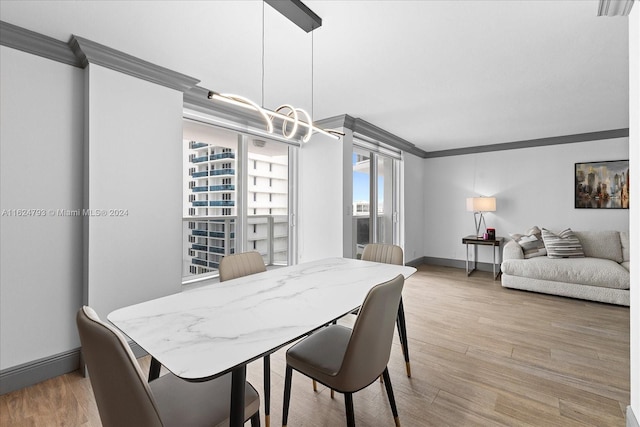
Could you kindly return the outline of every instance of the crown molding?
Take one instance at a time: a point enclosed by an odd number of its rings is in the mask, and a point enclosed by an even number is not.
[[[72,34],[69,46],[73,52],[78,57],[84,69],[89,63],[98,65],[144,80],[183,92],[187,91],[195,86],[199,80],[143,60],[84,38]]]
[[[333,116],[328,118],[322,119],[315,121],[316,125],[320,126],[326,129],[333,129],[342,128],[353,129],[355,119],[347,114],[343,114],[341,115]]]
[[[360,136],[371,140],[380,142],[384,144],[415,155],[424,158],[429,154],[408,141],[397,136],[360,118],[355,118],[347,114],[322,119],[316,122],[317,125],[326,128],[344,128],[352,130],[355,137]]]
[[[507,150],[529,148],[545,146],[602,140],[625,137],[629,137],[629,128],[623,128],[610,130],[568,135],[551,137],[536,139],[486,145],[480,146],[475,146],[455,149],[427,152],[425,158],[432,158],[454,156]]]
[[[628,16],[630,13],[634,3],[634,0],[599,0],[599,3],[597,12],[597,16]]]
[[[8,23],[4,21],[0,21],[0,45],[19,50],[62,63],[76,67],[82,68],[81,62],[74,54],[66,43],[33,31]]]

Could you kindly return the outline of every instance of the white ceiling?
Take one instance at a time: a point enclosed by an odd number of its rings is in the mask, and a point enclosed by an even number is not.
[[[221,92],[236,93],[261,102],[264,75],[264,105],[269,109],[286,102],[312,111],[315,119],[345,114],[361,118],[417,145],[427,151],[433,151],[624,128],[628,127],[628,26],[626,17],[596,17],[597,0],[513,1],[337,1],[305,0],[305,4],[323,18],[323,26],[308,35],[262,1],[0,1],[0,19],[66,42],[72,33],[201,80],[200,86]],[[264,39],[264,74],[261,66]]]

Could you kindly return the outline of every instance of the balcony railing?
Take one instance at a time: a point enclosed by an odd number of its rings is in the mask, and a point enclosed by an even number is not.
[[[225,169],[219,169],[211,170],[210,172],[210,176],[225,175],[234,175],[235,173],[235,169],[227,168],[223,168]]]
[[[222,257],[229,254],[233,254],[240,245],[236,237],[237,218],[232,216],[183,217],[183,280],[197,280],[216,276],[219,263]],[[288,261],[288,215],[275,216],[271,215],[250,215],[244,228],[245,242],[245,251],[256,250],[261,254],[266,265],[286,265]],[[223,201],[233,203],[233,201]]]
[[[353,249],[356,258],[360,258],[365,246],[370,243],[369,232],[370,221],[369,214],[367,213],[363,215],[352,215],[353,233],[353,241],[355,245]],[[385,227],[384,214],[379,213],[377,222],[378,226],[378,236],[383,239],[386,234],[387,227]]]
[[[199,163],[204,162],[208,160],[208,156],[201,156],[199,157],[195,157],[191,159],[191,162],[194,163]]]
[[[213,154],[209,156],[210,161],[211,160],[226,159],[235,159],[235,153],[229,152],[225,153],[223,153]]]
[[[229,200],[212,200],[214,201],[209,201],[209,206],[218,207],[222,206],[225,207],[235,206],[235,201]]]
[[[222,185],[218,185],[210,186],[210,191],[234,191],[235,189],[235,185],[229,184],[226,184]]]
[[[193,149],[203,148],[208,146],[208,144],[207,143],[192,141],[190,143],[190,148]]]
[[[195,178],[201,177],[205,177],[209,176],[209,171],[197,171],[199,172],[194,172],[190,175]]]

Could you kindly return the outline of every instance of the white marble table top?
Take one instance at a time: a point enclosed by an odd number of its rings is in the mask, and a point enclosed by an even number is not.
[[[212,284],[116,310],[107,316],[110,321],[173,373],[183,378],[193,380],[211,378],[270,353],[323,325],[350,312],[361,304],[370,288],[402,274],[407,278],[415,272],[416,268],[341,258],[331,258],[272,270],[224,282]]]

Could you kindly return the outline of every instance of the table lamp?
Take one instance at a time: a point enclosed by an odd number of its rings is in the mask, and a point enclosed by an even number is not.
[[[492,212],[496,211],[496,197],[473,197],[471,198],[467,198],[466,201],[467,211],[474,212],[474,218],[476,233],[476,237],[482,237],[482,233],[480,233],[481,223],[483,223],[486,230],[486,223],[484,219],[483,212]]]

